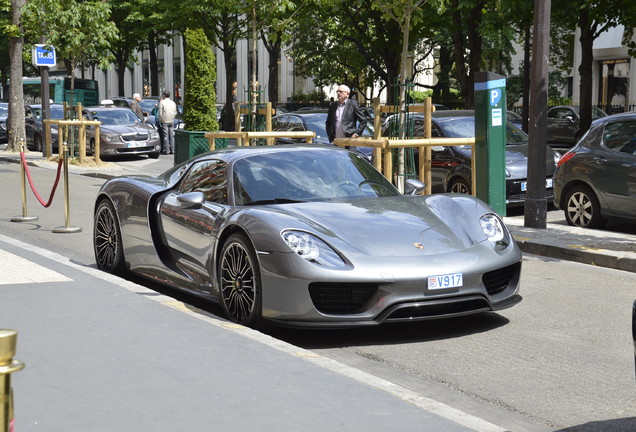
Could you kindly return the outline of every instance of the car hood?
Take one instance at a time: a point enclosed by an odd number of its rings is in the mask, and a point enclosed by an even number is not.
[[[528,158],[528,145],[525,144],[506,145],[506,168],[510,174],[510,178],[515,179],[523,179],[527,178]],[[554,150],[546,146],[546,154],[545,158],[546,170],[546,176],[553,176],[555,169],[555,157]]]
[[[487,239],[479,225],[479,218],[483,212],[483,207],[474,205],[475,211],[468,211],[450,196],[441,194],[428,196],[405,196],[345,201],[273,205],[249,209],[250,213],[269,226],[260,228],[273,232],[292,229],[310,232],[345,254],[361,254],[378,257],[404,257],[455,252],[467,249]],[[278,248],[282,252],[290,251],[281,241],[266,245],[257,243],[258,248],[272,251]]]
[[[137,125],[104,125],[100,126],[100,133],[117,134],[135,134],[139,133],[146,134],[155,131],[154,128],[145,124],[141,124]]]

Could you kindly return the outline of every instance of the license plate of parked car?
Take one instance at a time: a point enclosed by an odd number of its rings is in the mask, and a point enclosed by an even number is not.
[[[134,147],[142,147],[147,145],[146,142],[129,142],[128,145],[129,148]]]
[[[428,289],[443,289],[450,288],[459,287],[463,286],[463,273],[452,273],[454,274],[449,274],[430,276],[428,278]]]
[[[546,188],[552,188],[553,186],[553,179],[549,178],[550,179],[546,179]],[[521,182],[521,191],[523,192],[527,191],[527,182]]]

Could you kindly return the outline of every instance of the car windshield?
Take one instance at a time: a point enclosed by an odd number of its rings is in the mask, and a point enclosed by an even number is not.
[[[464,117],[438,118],[437,123],[442,130],[445,137],[462,138],[475,137],[475,121],[474,117],[468,116]],[[506,121],[506,140],[507,144],[512,144],[527,143],[528,139],[527,134],[517,127]]]
[[[142,99],[139,103],[139,104],[144,112],[149,112],[158,105],[159,101],[155,99]]]
[[[236,205],[250,205],[313,201],[324,201],[342,199],[374,198],[399,195],[397,189],[380,174],[376,169],[357,154],[345,151],[306,151],[301,149],[267,154],[256,154],[237,161],[233,166],[234,197]]]
[[[95,111],[91,111],[91,114],[94,120],[98,120],[104,125],[128,125],[138,123],[140,123],[140,119],[134,112],[129,109],[107,109],[105,110]]]

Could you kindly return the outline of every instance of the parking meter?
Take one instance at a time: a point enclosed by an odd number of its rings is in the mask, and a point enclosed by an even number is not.
[[[487,203],[501,216],[506,216],[506,170],[505,163],[506,131],[506,82],[503,76],[489,72],[476,72],[474,85],[475,105],[475,140],[476,196]]]

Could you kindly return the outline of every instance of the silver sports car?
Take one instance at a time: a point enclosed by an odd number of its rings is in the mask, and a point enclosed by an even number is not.
[[[403,195],[359,154],[330,146],[301,146],[241,147],[207,153],[189,160],[156,177],[136,176],[114,178],[105,183],[97,197],[94,216],[94,247],[98,268],[111,272],[130,271],[158,282],[219,301],[230,320],[253,327],[265,321],[295,326],[345,327],[449,317],[507,308],[519,302],[521,253],[501,219],[481,200],[462,194],[416,195],[424,185],[410,179],[410,194]]]

